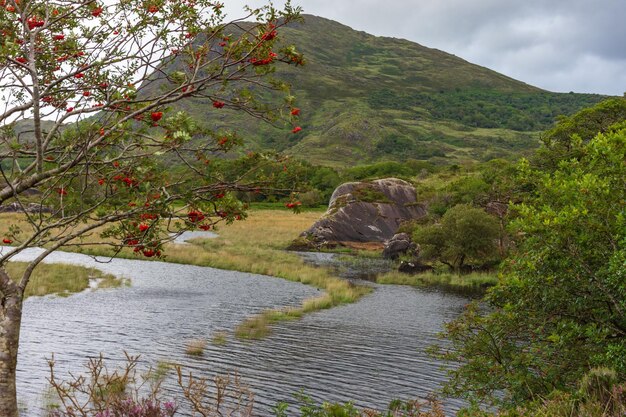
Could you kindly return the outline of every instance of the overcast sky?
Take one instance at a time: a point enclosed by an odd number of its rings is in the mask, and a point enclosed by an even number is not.
[[[313,0],[292,0],[294,5],[301,5],[306,13],[325,17],[375,35],[403,38],[454,54],[473,63],[487,67],[519,80],[551,91],[566,92],[570,91],[622,95],[626,90],[626,0]],[[231,16],[236,16],[247,1],[241,0],[223,0]],[[246,3],[252,6],[263,4],[262,0],[251,0]]]

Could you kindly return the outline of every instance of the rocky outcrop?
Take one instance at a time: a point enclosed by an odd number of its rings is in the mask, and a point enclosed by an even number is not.
[[[23,206],[16,202],[14,202],[6,205],[0,206],[0,213],[50,213],[53,211],[49,208],[35,203],[30,203]]]
[[[324,216],[309,229],[302,234],[303,238],[317,246],[345,242],[384,242],[392,238],[401,223],[408,220],[417,219],[427,214],[424,206],[418,203],[415,188],[409,183],[399,179],[389,178],[366,182],[353,182],[340,185],[331,196],[328,209]]]
[[[399,233],[394,235],[391,239],[385,242],[382,254],[384,259],[390,259],[394,260],[399,258],[402,255],[409,254],[414,257],[418,256],[419,249],[418,245],[413,242],[407,233]]]

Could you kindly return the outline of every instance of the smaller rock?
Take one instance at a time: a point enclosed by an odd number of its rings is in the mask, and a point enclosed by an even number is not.
[[[52,213],[52,209],[41,204],[35,203],[31,203],[27,205],[26,210],[29,213]]]
[[[0,206],[0,213],[7,212],[11,212],[22,211],[21,206],[17,203],[14,202],[14,203],[7,204],[9,205]]]
[[[410,274],[415,274],[424,272],[432,270],[432,266],[422,264],[416,261],[409,262],[401,261],[398,270],[400,272]]]
[[[392,238],[385,242],[382,255],[384,259],[390,259],[394,260],[399,258],[399,256],[404,254],[411,253],[416,257],[418,246],[412,242],[410,236],[406,233],[397,233]]]
[[[299,251],[303,252],[312,251],[318,251],[322,249],[333,249],[338,246],[338,242],[333,242],[327,241],[317,242],[311,239],[306,236],[300,236],[291,242],[286,249],[290,251]]]

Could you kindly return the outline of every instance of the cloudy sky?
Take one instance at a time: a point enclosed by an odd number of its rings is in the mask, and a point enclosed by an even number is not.
[[[353,28],[377,35],[403,38],[451,53],[469,61],[492,69],[514,78],[551,91],[566,92],[570,91],[622,95],[626,90],[626,0],[359,0],[292,0],[294,5],[302,6],[305,13],[317,15],[338,21]],[[231,16],[236,16],[245,0],[223,0]],[[247,1],[252,6],[263,4],[261,0]]]

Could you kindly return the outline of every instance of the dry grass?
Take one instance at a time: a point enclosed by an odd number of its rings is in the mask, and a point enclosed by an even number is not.
[[[245,320],[236,327],[234,334],[239,339],[245,339],[252,340],[264,338],[271,334],[272,330],[271,331],[270,323],[267,316],[270,313],[263,313],[258,315],[250,317]]]
[[[114,288],[118,288],[124,286],[128,287],[131,283],[130,279],[126,278],[118,278],[112,275],[107,274],[100,278],[98,282],[97,287],[99,289]]]
[[[276,322],[296,320],[302,317],[305,313],[319,310],[322,308],[314,309],[307,308],[308,304],[317,299],[309,299],[304,302],[302,307],[296,308],[291,307],[279,309],[270,309],[266,310],[260,314],[250,317],[238,325],[235,330],[235,336],[240,339],[261,339],[272,333],[271,324]],[[330,306],[323,308],[329,308]]]
[[[185,348],[185,354],[193,356],[202,356],[207,345],[207,341],[204,339],[194,339],[187,342]]]
[[[216,346],[222,346],[227,344],[227,333],[224,331],[217,331],[215,332],[214,332],[211,339],[211,343]]]

